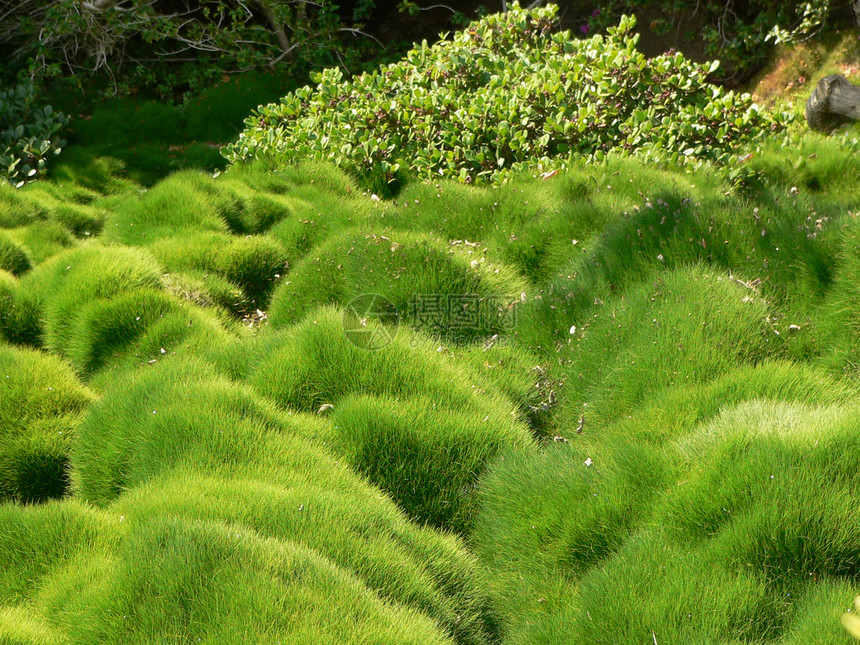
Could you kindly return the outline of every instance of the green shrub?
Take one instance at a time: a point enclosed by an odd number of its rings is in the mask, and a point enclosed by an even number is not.
[[[334,447],[357,470],[388,493],[407,515],[421,523],[466,532],[471,525],[475,509],[475,492],[477,483],[489,459],[502,451],[528,448],[532,442],[522,427],[499,428],[480,418],[473,412],[460,413],[437,408],[434,401],[418,397],[403,401],[373,397],[347,397],[337,406],[332,418]]]
[[[508,331],[511,324],[511,307],[527,286],[505,267],[491,264],[481,248],[463,244],[452,246],[430,235],[352,230],[332,237],[309,253],[305,259],[294,266],[287,281],[273,294],[270,315],[273,326],[280,328],[295,322],[319,305],[336,304],[346,306],[354,299],[365,294],[378,294],[387,299],[402,319],[413,326],[455,341],[465,341]]]
[[[46,172],[48,160],[62,151],[65,141],[59,138],[58,133],[69,122],[69,118],[61,112],[55,112],[49,104],[38,108],[32,85],[20,85],[4,90],[0,89],[0,178],[20,187],[26,182],[37,178]]]
[[[38,502],[54,497],[61,497],[68,492],[70,481],[68,471],[70,444],[79,415],[95,398],[75,377],[68,365],[54,357],[40,352],[0,345],[0,451],[0,499],[10,499],[22,502]]]
[[[31,261],[24,249],[23,249],[11,239],[9,235],[0,230],[0,269],[11,273],[16,276],[26,272],[31,268]]]
[[[284,97],[280,103],[260,107],[248,120],[240,139],[223,150],[232,163],[265,157],[278,167],[306,158],[331,160],[379,192],[411,171],[423,177],[451,176],[466,182],[495,181],[522,167],[548,169],[568,158],[586,155],[601,159],[612,149],[683,163],[709,159],[725,163],[762,133],[780,128],[780,121],[758,111],[747,95],[735,95],[708,84],[704,79],[718,66],[692,64],[680,54],[666,54],[649,60],[635,49],[637,38],[629,34],[635,20],[626,17],[604,37],[578,41],[567,32],[553,33],[556,6],[527,11],[515,5],[506,13],[489,16],[430,48],[425,43],[409,52],[403,61],[346,81],[339,69],[328,69],[316,78],[317,88],[304,87]]]

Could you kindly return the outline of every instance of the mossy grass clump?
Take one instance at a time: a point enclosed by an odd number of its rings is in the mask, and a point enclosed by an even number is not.
[[[38,596],[39,590],[49,578],[83,554],[93,554],[111,542],[117,532],[117,525],[108,515],[74,499],[48,501],[44,504],[24,506],[15,504],[0,504],[0,563],[0,600],[4,607],[21,607]]]
[[[212,232],[203,232],[195,234],[163,238],[149,248],[167,272],[184,271],[212,272],[241,288],[246,298],[253,307],[262,308],[266,306],[270,292],[287,272],[289,267],[287,253],[277,241],[267,236],[247,236],[241,237]]]
[[[235,315],[241,315],[251,310],[251,302],[243,289],[226,278],[218,274],[195,270],[186,270],[178,272],[174,271],[164,276],[164,284],[167,291],[179,299],[204,308],[218,307]]]
[[[321,449],[300,438],[309,431],[302,426],[321,423],[293,414],[285,414],[247,389],[218,375],[213,367],[201,361],[180,359],[148,370],[127,372],[112,384],[82,423],[74,451],[76,490],[83,498],[121,514],[134,528],[154,518],[184,518],[188,521],[228,523],[273,540],[294,542],[317,552],[384,597],[425,613],[462,643],[488,643],[495,623],[475,564],[457,541],[411,524],[387,498]]]
[[[104,234],[105,240],[130,245],[148,245],[164,237],[203,231],[229,232],[229,227],[220,214],[219,209],[228,207],[223,196],[218,194],[211,176],[200,171],[188,170],[175,173],[157,184],[144,194],[134,198],[128,197],[118,204],[106,220]]]
[[[29,299],[21,288],[18,280],[10,273],[0,270],[0,338],[10,343],[35,346],[40,344],[41,325],[39,320],[40,310],[36,303]]]
[[[229,336],[227,331],[221,327],[218,319],[192,306],[185,305],[165,291],[151,288],[140,288],[121,293],[112,298],[92,299],[78,311],[67,342],[59,348],[82,374],[89,374],[112,367],[134,364],[141,365],[156,361],[187,347],[227,340]]]
[[[0,345],[0,450],[0,499],[31,503],[64,496],[70,490],[69,457],[71,441],[80,415],[96,398],[76,377],[68,365],[56,357],[34,350]]]
[[[487,337],[507,331],[514,303],[518,302],[527,285],[505,266],[491,263],[481,247],[474,244],[446,244],[443,240],[427,234],[389,233],[352,230],[330,238],[312,251],[292,269],[289,277],[273,296],[270,312],[272,326],[281,328],[296,322],[320,305],[338,304],[345,307],[364,294],[380,294],[406,324],[455,341],[469,341],[476,337]]]
[[[7,235],[24,249],[33,266],[37,265],[54,255],[71,248],[77,244],[76,239],[70,234],[68,230],[56,221],[46,220],[35,222],[22,227],[6,230]]]
[[[27,271],[32,267],[32,263],[26,251],[18,244],[4,231],[0,231],[0,270],[8,272],[14,275],[19,276]]]
[[[676,164],[709,159],[725,163],[760,135],[780,128],[780,121],[759,111],[748,95],[737,95],[708,84],[705,79],[719,64],[698,65],[675,53],[648,59],[636,49],[637,38],[630,33],[635,21],[627,16],[605,35],[579,41],[568,32],[554,32],[556,6],[529,11],[514,5],[507,13],[488,16],[431,47],[424,43],[408,52],[404,60],[346,81],[340,69],[329,69],[315,77],[316,89],[306,85],[283,98],[280,104],[261,106],[247,121],[240,139],[223,150],[232,163],[262,158],[279,168],[307,158],[333,161],[378,192],[403,179],[404,172],[426,177],[449,176],[468,183],[503,179],[511,170],[540,166],[542,171],[571,157],[586,155],[601,159],[613,149],[667,159]]]
[[[112,297],[127,291],[142,287],[158,288],[161,283],[161,268],[147,252],[128,247],[106,246],[93,243],[55,256],[41,265],[27,276],[21,287],[26,293],[26,298],[37,306],[42,313],[45,346],[52,350],[62,352],[68,350],[68,345],[75,321],[83,303],[93,300]]]
[[[386,491],[407,515],[419,522],[464,533],[470,527],[476,507],[475,494],[478,482],[489,460],[502,451],[527,450],[534,445],[523,427],[500,428],[470,412],[457,412],[440,408],[430,399],[415,397],[405,401],[365,396],[352,396],[340,402],[332,417],[333,447],[359,472]]]
[[[649,517],[654,497],[671,482],[674,470],[671,458],[655,448],[636,442],[617,443],[607,447],[591,447],[574,444],[555,444],[540,452],[530,451],[509,452],[493,462],[478,488],[479,510],[469,539],[480,559],[492,569],[495,589],[509,625],[521,623],[546,609],[527,599],[538,593],[557,609],[563,594],[570,592],[567,586],[593,567],[597,567],[624,545],[643,520]]]
[[[96,580],[85,564],[55,577],[41,602],[47,607],[69,605],[72,609],[63,621],[66,633],[80,642],[152,643],[164,637],[167,623],[176,639],[192,641],[198,638],[220,642],[276,640],[294,643],[342,643],[393,642],[409,644],[453,645],[454,641],[428,617],[411,609],[386,603],[347,572],[312,550],[287,540],[266,539],[242,527],[223,522],[196,521],[180,517],[166,517],[139,522],[111,558],[87,563],[101,570]]]
[[[780,338],[767,323],[768,307],[753,291],[724,274],[712,273],[702,267],[690,267],[662,274],[591,310],[589,316],[572,321],[572,343],[566,356],[570,362],[564,367],[567,426],[576,428],[575,419],[584,413],[594,420],[618,418],[664,388],[705,382],[739,365],[752,364],[778,354]]]
[[[324,307],[311,313],[299,323],[281,333],[278,339],[267,346],[267,353],[256,362],[244,367],[250,371],[248,383],[261,394],[292,410],[314,413],[326,404],[335,405],[349,395],[364,394],[404,400],[417,396],[431,397],[440,407],[456,410],[473,411],[482,418],[489,415],[491,422],[501,427],[522,423],[516,404],[470,367],[450,360],[443,346],[432,337],[406,329],[391,328],[370,318],[362,327],[351,312],[332,307]],[[376,350],[367,343],[383,339]]]

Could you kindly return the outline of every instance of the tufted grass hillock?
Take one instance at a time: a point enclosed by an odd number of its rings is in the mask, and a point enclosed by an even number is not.
[[[565,399],[566,427],[576,427],[575,419],[584,413],[593,420],[617,418],[663,388],[705,382],[739,365],[752,364],[778,354],[780,339],[767,324],[768,312],[766,304],[749,288],[732,280],[728,275],[711,273],[703,268],[691,267],[663,274],[628,291],[622,296],[595,307],[590,316],[578,320],[563,372],[566,378]]]
[[[51,575],[69,564],[82,554],[98,551],[115,537],[118,527],[107,515],[79,501],[67,499],[60,501],[49,501],[44,504],[25,506],[10,504],[0,504],[0,563],[0,601],[5,607],[20,606],[36,597],[40,588]]]
[[[180,640],[202,639],[220,642],[272,640],[299,644],[388,642],[449,645],[455,642],[426,616],[404,607],[385,603],[347,572],[312,550],[287,540],[265,539],[247,529],[223,522],[206,522],[174,517],[141,522],[121,544],[115,556],[102,562],[90,562],[102,571],[96,580],[83,565],[57,576],[39,603],[49,612],[53,607],[70,606],[73,610],[58,620],[73,642],[100,642],[151,643],[164,637],[165,624],[171,624],[170,633]]]
[[[36,350],[19,348],[0,344],[0,500],[12,500],[25,503],[39,502],[67,495],[70,486],[69,459],[72,438],[80,415],[96,397],[77,379],[69,365],[54,356]]]
[[[504,427],[523,423],[516,404],[469,367],[450,361],[435,338],[407,329],[390,328],[370,319],[362,330],[391,341],[371,352],[364,344],[368,336],[345,333],[356,322],[352,313],[333,307],[323,307],[312,312],[302,321],[282,333],[257,363],[245,367],[249,372],[248,382],[255,390],[286,408],[315,414],[324,404],[337,406],[340,401],[351,394],[364,394],[404,400],[416,396],[429,396],[444,408],[473,411],[482,418],[488,415],[494,424]]]
[[[273,239],[267,236],[235,236],[213,232],[203,232],[187,235],[164,238],[150,246],[152,253],[167,272],[184,271],[213,272],[241,289],[252,308],[265,308],[271,291],[288,271],[289,265],[286,251]]]
[[[502,451],[528,450],[532,445],[530,436],[523,427],[499,428],[471,413],[460,413],[439,408],[434,401],[420,397],[402,401],[366,396],[352,396],[340,402],[332,417],[332,446],[359,472],[388,493],[406,514],[419,522],[464,533],[470,528],[476,507],[475,494],[478,481],[488,461]]]
[[[179,359],[141,372],[129,372],[113,383],[83,421],[73,453],[77,492],[84,498],[123,516],[135,528],[154,518],[200,518],[196,521],[238,522],[274,540],[295,541],[319,552],[383,595],[428,614],[463,643],[487,643],[494,623],[475,564],[454,539],[414,526],[379,492],[321,449],[301,438],[303,418],[284,413],[243,387],[218,376],[213,367],[201,361]]]
[[[21,288],[18,280],[8,272],[0,270],[0,340],[15,344],[38,346],[41,342],[41,326],[39,318],[40,313],[38,304],[31,300]]]
[[[152,257],[146,252],[127,247],[105,246],[93,243],[55,256],[29,274],[21,285],[28,301],[32,302],[40,311],[43,324],[45,345],[50,349],[61,351],[66,348],[76,316],[82,304],[89,300],[113,296],[138,287],[156,287],[160,285],[161,269]]]
[[[32,267],[32,263],[26,251],[18,244],[4,231],[0,230],[0,269],[12,274],[18,276],[26,272]]]
[[[456,342],[467,342],[475,337],[487,337],[508,331],[511,303],[516,303],[527,286],[506,266],[493,264],[480,248],[467,245],[448,244],[432,235],[349,230],[331,238],[310,252],[305,259],[293,267],[288,278],[272,297],[270,314],[272,326],[281,328],[296,322],[318,306],[335,304],[346,307],[356,298],[365,294],[379,294],[393,307],[399,319],[415,328],[425,330]]]
[[[63,352],[81,373],[87,375],[121,366],[150,364],[180,351],[188,351],[192,346],[198,350],[207,345],[225,341],[230,338],[228,330],[222,327],[218,318],[197,308],[183,304],[165,291],[148,288],[141,288],[122,293],[112,298],[93,299],[77,312],[67,343],[57,349]]]
[[[125,198],[105,221],[104,237],[108,241],[131,245],[144,245],[153,243],[162,238],[184,233],[205,231],[228,232],[228,225],[220,215],[219,208],[224,206],[224,198],[217,194],[212,177],[199,171],[189,170],[176,173],[159,183],[143,195]]]

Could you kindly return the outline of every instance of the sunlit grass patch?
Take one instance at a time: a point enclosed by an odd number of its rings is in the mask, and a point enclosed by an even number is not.
[[[209,232],[163,238],[149,248],[167,272],[184,271],[212,272],[241,288],[250,304],[257,308],[264,308],[270,292],[288,271],[288,259],[286,251],[274,240],[266,236],[232,236],[221,233]]]
[[[706,382],[740,365],[758,363],[777,352],[779,338],[767,324],[768,309],[754,292],[723,274],[710,273],[704,268],[695,267],[666,273],[594,308],[589,316],[574,320],[572,343],[565,356],[564,412],[568,427],[575,427],[575,419],[583,414],[595,420],[617,418],[663,388]]]
[[[83,565],[54,577],[38,602],[47,612],[56,606],[70,609],[56,618],[73,642],[153,643],[168,635],[183,641],[241,642],[246,640],[299,643],[341,643],[394,642],[418,645],[454,643],[427,617],[404,607],[385,603],[350,574],[310,549],[291,542],[262,538],[254,532],[228,522],[211,522],[172,517],[140,522],[109,559],[91,561],[92,571]]]
[[[0,504],[0,581],[0,604],[8,606],[22,605],[36,596],[40,587],[50,575],[71,562],[75,557],[88,552],[92,552],[109,543],[116,534],[117,524],[106,515],[76,500],[63,500],[32,506],[23,506],[11,504]]]
[[[46,220],[36,222],[25,226],[13,229],[7,229],[8,236],[26,250],[27,255],[33,265],[39,264],[48,258],[76,245],[76,240],[62,225],[55,221]]]
[[[295,541],[319,551],[384,596],[428,614],[464,643],[486,643],[495,623],[474,562],[453,539],[413,526],[383,494],[355,475],[346,465],[300,437],[310,433],[302,425],[326,423],[282,412],[239,385],[218,376],[214,369],[203,362],[179,360],[141,372],[130,372],[119,378],[85,417],[74,451],[76,490],[82,497],[123,515],[133,528],[150,517],[182,517],[219,520],[249,526],[267,537]]]
[[[379,294],[388,300],[405,323],[455,341],[465,341],[475,337],[504,333],[510,317],[510,311],[527,287],[507,266],[493,263],[483,248],[472,243],[448,244],[436,237],[424,234],[377,232],[354,229],[332,237],[309,252],[305,259],[293,267],[289,277],[273,296],[270,314],[273,327],[282,328],[296,322],[318,306],[333,304],[347,306],[354,299],[365,294]]]
[[[516,404],[467,366],[451,361],[440,344],[431,337],[405,329],[392,328],[372,320],[360,332],[368,331],[387,341],[374,352],[366,347],[367,336],[358,336],[349,326],[355,321],[349,312],[331,307],[325,307],[312,312],[301,322],[282,333],[278,341],[268,346],[268,351],[255,366],[250,367],[249,383],[260,393],[285,407],[300,411],[316,412],[325,404],[337,405],[346,395],[361,394],[404,399],[419,395],[431,397],[442,407],[459,410],[472,410],[482,418],[489,415],[493,422],[502,426],[519,423]]]
[[[17,276],[22,274],[29,270],[32,266],[30,258],[24,249],[19,245],[4,231],[0,231],[0,270],[5,271]]]
[[[142,195],[126,198],[121,202],[117,203],[105,223],[104,235],[106,240],[131,245],[143,245],[150,244],[162,238],[189,232],[213,231],[228,232],[229,227],[218,211],[224,199],[216,193],[211,176],[201,172],[189,170],[173,174]]]

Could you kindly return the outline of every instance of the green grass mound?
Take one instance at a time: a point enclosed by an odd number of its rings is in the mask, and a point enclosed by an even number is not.
[[[439,644],[454,643],[429,618],[409,609],[385,603],[348,573],[311,550],[290,542],[262,538],[249,530],[226,523],[165,518],[138,524],[109,560],[78,567],[56,577],[40,601],[45,607],[68,606],[69,611],[55,618],[71,643],[118,642],[143,644],[161,641],[168,634],[179,641],[235,642],[336,643],[384,643]],[[101,573],[93,576],[95,566]]]
[[[507,13],[488,16],[429,48],[425,43],[407,53],[405,60],[347,80],[339,69],[328,69],[316,77],[317,88],[306,86],[284,97],[280,104],[263,105],[248,119],[240,139],[223,150],[232,163],[261,158],[280,168],[304,159],[331,160],[378,191],[410,172],[425,177],[449,176],[468,183],[502,179],[512,169],[548,167],[570,157],[587,155],[602,159],[612,149],[666,158],[678,164],[704,159],[726,162],[757,135],[779,128],[779,122],[755,108],[749,96],[726,92],[706,82],[706,76],[719,65],[695,65],[679,54],[666,54],[649,59],[636,50],[637,38],[631,33],[635,20],[626,17],[606,35],[580,41],[567,32],[554,32],[556,6],[527,11],[515,5]]]
[[[70,233],[78,237],[97,235],[102,229],[106,213],[104,209],[97,206],[95,202],[98,195],[82,186],[66,185],[40,182],[18,190],[6,188],[0,189],[0,228],[12,228],[50,221],[57,223]]]
[[[142,195],[136,198],[127,197],[117,204],[105,223],[104,237],[108,241],[131,245],[147,245],[165,237],[203,231],[229,232],[229,227],[221,215],[221,210],[229,207],[229,197],[220,194],[211,176],[201,172],[189,170],[175,173]]]
[[[368,294],[381,294],[380,303],[393,308],[389,313],[413,327],[431,332],[453,341],[469,342],[476,337],[486,337],[505,332],[511,325],[511,309],[527,286],[506,267],[489,262],[481,247],[450,245],[430,235],[402,233],[391,234],[351,231],[331,238],[310,252],[307,257],[293,268],[287,281],[274,293],[269,314],[273,327],[282,328],[296,322],[320,305],[336,304],[347,306],[355,299]],[[360,298],[352,308],[362,308],[365,298]]]
[[[617,443],[609,448],[592,448],[563,444],[537,452],[506,453],[492,464],[479,489],[480,509],[470,538],[476,553],[494,572],[494,586],[509,626],[521,624],[547,611],[556,611],[570,592],[569,584],[616,552],[649,513],[652,500],[672,479],[673,463],[657,449],[637,443]]]
[[[0,232],[0,269],[18,276],[28,271],[32,266],[31,261],[25,250],[14,241],[9,235],[4,232]]]
[[[774,354],[779,339],[767,325],[768,309],[752,290],[724,275],[711,273],[702,268],[689,268],[666,273],[627,292],[622,296],[595,307],[587,318],[570,321],[576,326],[563,372],[566,379],[566,426],[575,427],[575,419],[582,414],[595,419],[615,419],[664,388],[705,382],[739,365],[753,364]]]
[[[78,380],[68,365],[54,356],[33,350],[0,345],[0,498],[22,502],[38,502],[65,495],[69,489],[69,456],[72,437],[80,415],[94,399],[94,395]]]
[[[8,237],[24,249],[32,265],[37,265],[54,255],[75,246],[76,242],[74,237],[61,225],[54,221],[47,220],[33,223],[26,226],[7,230]]]
[[[470,412],[460,413],[438,408],[434,401],[419,397],[404,401],[364,396],[347,397],[336,408],[332,418],[333,448],[359,472],[386,491],[407,514],[418,522],[451,529],[463,533],[470,527],[476,508],[476,486],[488,461],[503,450],[526,450],[533,446],[528,434],[523,427],[500,428]]]
[[[840,222],[838,242],[841,247],[838,252],[833,286],[819,310],[815,312],[814,319],[820,336],[819,345],[822,351],[822,364],[837,373],[855,377],[857,360],[860,355],[860,318],[856,315],[860,304],[860,289],[857,282],[860,277],[860,254],[857,247],[860,242],[860,224],[855,217],[848,217],[844,222]]]
[[[15,344],[24,344],[36,346],[40,343],[41,324],[39,318],[40,313],[37,305],[24,296],[18,280],[10,273],[0,270],[0,339]]]
[[[235,315],[240,315],[251,310],[251,302],[242,288],[218,274],[193,270],[176,271],[164,276],[164,284],[167,291],[179,299],[203,308],[220,308]]]
[[[121,525],[113,518],[76,500],[63,500],[32,506],[5,504],[0,505],[0,582],[0,605],[6,607],[23,606],[37,596],[40,588],[51,576],[75,562],[77,558],[100,551],[114,540]],[[3,625],[10,626],[5,619]]]
[[[91,244],[58,255],[45,262],[27,276],[21,287],[27,305],[38,307],[44,321],[44,341],[49,349],[60,352],[67,350],[74,323],[84,303],[94,299],[107,298],[141,287],[159,288],[162,271],[151,255],[143,251],[125,247]]]
[[[714,418],[724,409],[754,399],[823,406],[849,402],[857,399],[858,393],[855,387],[834,377],[822,368],[812,365],[787,361],[768,361],[759,364],[739,367],[707,383],[669,388],[655,395],[630,415],[605,425],[586,423],[587,435],[605,443],[620,439],[626,440],[637,439],[658,446],[683,437],[699,424]]]
[[[838,616],[852,596],[847,591],[860,570],[860,543],[853,528],[860,510],[855,496],[858,467],[854,406],[844,404],[825,406],[750,400],[731,407],[662,448],[627,442],[626,447],[614,436],[607,443],[564,447],[539,455],[506,456],[492,467],[481,488],[485,502],[471,538],[481,559],[497,571],[494,584],[511,627],[511,643],[647,641],[653,634],[659,642],[801,642],[820,643],[843,642],[837,624],[825,626],[827,616]],[[841,596],[833,607],[824,604]]]
[[[0,609],[0,641],[7,645],[64,645],[67,641],[57,632],[48,626],[46,622],[33,616],[31,612],[18,608],[4,607]]]
[[[337,406],[338,402],[351,394],[364,394],[402,400],[417,396],[430,397],[443,408],[473,412],[481,418],[489,415],[492,423],[501,428],[520,423],[521,416],[516,404],[469,366],[450,361],[434,338],[408,330],[394,330],[372,320],[357,329],[355,317],[348,311],[327,307],[313,312],[270,344],[264,357],[243,368],[249,371],[248,382],[259,393],[292,410],[314,413],[327,404]],[[368,342],[380,344],[375,351],[368,349]]]
[[[161,239],[150,247],[153,254],[168,272],[183,271],[212,272],[241,288],[252,306],[258,308],[265,307],[268,295],[288,269],[288,256],[278,242],[266,236],[237,237],[215,232],[179,236]]]
[[[695,188],[686,182],[669,190],[654,191],[653,185],[646,184],[634,164],[623,164],[602,180],[612,183],[600,191],[603,200],[589,199],[602,213],[605,228],[590,239],[579,238],[580,253],[574,253],[558,265],[556,277],[522,311],[521,339],[526,343],[551,347],[568,339],[569,321],[586,316],[597,302],[605,302],[640,281],[651,280],[664,271],[700,264],[738,276],[757,294],[776,305],[774,324],[782,334],[793,333],[791,324],[803,325],[831,286],[837,246],[830,237],[822,234],[822,221],[843,217],[843,208],[826,209],[831,215],[809,216],[816,207],[808,195],[786,198],[775,190],[766,198],[753,203],[742,197],[725,195],[727,185],[712,184],[714,177],[703,171],[701,181],[706,186]],[[669,173],[654,176],[655,183],[664,184],[673,176]],[[631,190],[641,193],[646,198],[628,199]],[[615,200],[608,199],[607,192],[618,192]],[[625,177],[634,181],[625,187]]]
[[[141,372],[129,372],[108,389],[99,403],[93,406],[81,425],[74,452],[76,491],[85,499],[111,508],[134,524],[152,516],[201,518],[245,525],[272,539],[297,541],[324,554],[384,596],[427,613],[464,643],[486,643],[495,623],[473,562],[452,539],[412,526],[387,498],[318,448],[300,438],[314,421],[281,413],[244,388],[219,377],[212,367],[198,361],[176,361]]]
[[[143,288],[122,293],[113,298],[92,299],[78,311],[66,344],[58,348],[82,374],[90,375],[97,371],[120,366],[150,364],[178,351],[186,351],[229,340],[230,334],[220,323],[218,318],[180,301],[163,291],[150,288]]]

